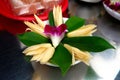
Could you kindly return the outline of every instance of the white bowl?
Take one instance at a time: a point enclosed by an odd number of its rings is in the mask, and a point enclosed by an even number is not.
[[[117,12],[109,7],[104,3],[103,4],[103,5],[106,11],[113,17],[119,20],[120,20],[120,13]]]
[[[100,0],[79,0],[82,1],[92,3],[96,3],[102,1]]]

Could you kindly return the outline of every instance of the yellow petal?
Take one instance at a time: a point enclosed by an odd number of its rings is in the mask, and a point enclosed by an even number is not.
[[[72,52],[72,64],[75,64],[75,55],[73,51]]]
[[[49,43],[42,43],[44,44],[39,44],[31,46],[27,48],[23,51],[23,53],[27,53],[31,51],[39,49],[41,47],[49,47],[53,46]]]
[[[40,61],[45,54],[43,54],[43,51],[42,53],[35,55],[32,57],[31,61],[36,61],[36,62]]]
[[[55,5],[53,9],[53,14],[55,25],[58,26],[62,24],[62,11],[60,6],[55,7]]]
[[[36,15],[34,13],[34,16],[36,20],[40,27],[42,27],[44,30],[45,25],[43,21]]]
[[[45,51],[46,48],[44,47],[43,47],[39,48],[39,49],[28,52],[26,55],[31,55],[29,56],[40,54],[44,51]]]
[[[84,33],[86,30],[86,34],[87,33],[93,30],[97,27],[95,24],[90,24],[86,25],[78,29],[79,30],[83,31]]]
[[[43,32],[44,30],[40,27],[37,25],[27,21],[24,21],[25,24],[33,30],[40,30],[38,31]]]
[[[81,34],[81,36],[92,36],[93,33],[97,31],[97,29],[96,29],[94,30],[93,30],[85,34]]]
[[[46,51],[45,50],[43,54],[45,54],[40,61],[41,64],[46,64],[52,57],[54,53],[55,49],[54,47],[49,47]]]
[[[82,51],[75,47],[73,47],[67,44],[64,44],[64,47],[72,54],[74,54],[75,58],[76,59],[77,59],[84,62],[85,64],[89,65],[89,60],[90,62],[91,57],[90,53]]]
[[[40,57],[35,61],[40,61],[41,64],[43,64],[47,63],[52,56],[53,56],[55,50],[54,47],[49,47],[43,51],[41,55],[37,55]]]
[[[97,31],[97,29],[95,29],[90,32],[85,35],[87,36],[92,36],[93,33]]]
[[[64,44],[64,47],[72,54],[73,53],[72,48],[70,45],[66,44]]]
[[[91,24],[84,26],[78,29],[71,32],[66,35],[69,37],[73,37],[86,36],[93,34],[92,33],[96,31],[97,30],[93,30],[97,27],[95,26],[97,25]]]
[[[91,54],[87,52],[82,51],[77,48],[73,47],[74,55],[75,53],[75,58],[82,61],[86,64],[89,65],[89,62],[91,58]]]
[[[86,25],[82,26],[84,27],[78,28],[81,29],[92,28],[93,29],[97,27],[95,24],[88,24]]]
[[[23,22],[34,32],[39,34],[45,37],[47,37],[44,33],[44,29],[43,29],[37,25],[27,21]]]
[[[32,31],[30,28],[26,28],[25,32],[26,31],[27,32],[28,31]]]

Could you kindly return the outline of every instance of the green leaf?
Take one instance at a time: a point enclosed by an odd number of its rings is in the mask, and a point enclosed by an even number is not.
[[[53,14],[53,12],[52,10],[49,14],[49,23],[51,26],[55,26]]]
[[[111,44],[102,38],[94,36],[87,36],[85,37],[79,37],[65,38],[62,42],[70,45],[78,48],[81,50],[85,51],[94,52],[99,52],[110,48],[114,48]]]
[[[79,28],[83,26],[85,22],[85,20],[81,18],[73,16],[74,17],[69,18],[66,22],[65,24],[67,25],[67,28],[69,32],[70,32]]]
[[[49,41],[50,40],[36,33],[32,32],[27,32],[23,34],[19,34],[18,37],[21,42],[27,46],[31,46],[37,44],[44,43],[48,43]]]
[[[68,70],[70,67],[72,63],[72,57],[68,50],[61,44],[55,49],[55,52],[53,58],[52,56],[51,62],[57,64],[60,68],[62,72],[63,75],[65,75],[65,74]]]

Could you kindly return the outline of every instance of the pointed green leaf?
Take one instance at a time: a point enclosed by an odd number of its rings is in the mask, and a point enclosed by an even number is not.
[[[36,33],[32,32],[27,32],[23,34],[19,34],[18,37],[21,42],[27,46],[29,46],[42,43],[48,43],[49,41],[50,40]]]
[[[49,23],[51,26],[55,26],[53,14],[53,12],[52,10],[49,14]]]
[[[114,48],[111,44],[102,38],[94,36],[87,36],[85,37],[79,37],[65,38],[62,42],[70,45],[78,48],[81,50],[85,51],[94,52],[99,52],[110,48]]]
[[[69,18],[66,22],[65,24],[67,25],[67,28],[69,32],[70,32],[79,28],[83,26],[85,22],[85,20],[81,18],[73,16],[74,17]]]
[[[62,72],[63,75],[67,72],[70,67],[72,63],[72,57],[68,50],[61,44],[56,48],[54,55],[51,60],[51,62],[57,64],[60,68]]]

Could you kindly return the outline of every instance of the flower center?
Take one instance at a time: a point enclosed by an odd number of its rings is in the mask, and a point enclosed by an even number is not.
[[[46,25],[44,29],[44,33],[49,37],[50,37],[51,40],[54,47],[57,47],[61,41],[64,37],[65,32],[67,32],[67,26],[65,24],[61,24],[61,25],[57,27],[55,26]]]

